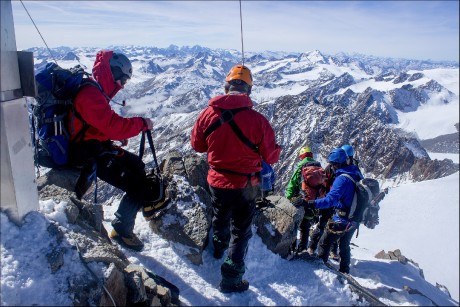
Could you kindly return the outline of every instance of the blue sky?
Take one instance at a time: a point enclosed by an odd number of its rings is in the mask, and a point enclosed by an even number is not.
[[[305,52],[317,49],[326,54],[334,54],[339,52],[356,53],[379,56],[426,60],[448,60],[459,61],[459,1],[242,1],[244,51],[282,51]],[[165,47],[170,45],[187,46],[199,45],[207,47],[241,50],[239,1],[23,1],[49,46],[89,47],[93,46],[103,48],[113,45],[131,45]],[[16,35],[16,46],[20,50],[32,47],[46,47],[20,2],[13,0],[12,4]]]

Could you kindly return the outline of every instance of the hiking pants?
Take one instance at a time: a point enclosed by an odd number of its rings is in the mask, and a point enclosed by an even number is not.
[[[255,211],[255,199],[258,187],[248,186],[242,189],[225,189],[209,186],[213,209],[213,213],[212,224],[214,237],[225,244],[228,242],[228,257],[235,263],[243,263],[246,255],[249,240],[252,236],[252,230],[251,228]]]
[[[118,233],[123,236],[128,236],[132,234],[137,213],[143,204],[146,188],[146,181],[145,166],[141,159],[136,154],[120,149],[120,153],[116,155],[110,154],[102,155],[97,158],[97,176],[106,182],[126,192],[120,203],[119,207],[115,213],[115,218],[112,222],[113,226]]]
[[[318,257],[322,259],[324,262],[328,262],[329,254],[330,250],[333,243],[339,241],[339,252],[340,260],[339,271],[345,273],[349,273],[350,267],[349,269],[351,259],[350,244],[352,238],[354,234],[356,229],[353,229],[347,232],[338,233],[333,233],[326,229],[323,234],[320,240],[318,248]]]
[[[121,201],[112,224],[117,232],[123,236],[129,236],[132,232],[134,227],[134,223],[137,213],[142,206],[146,193],[147,179],[145,171],[145,165],[140,157],[135,154],[118,147],[113,146],[111,141],[106,141],[88,140],[77,143],[73,143],[71,149],[71,156],[72,164],[77,167],[82,169],[82,176],[88,176],[93,172],[95,163],[96,174],[98,178],[119,189],[123,190],[126,194]]]
[[[321,209],[320,212],[319,217],[319,221],[317,227],[313,230],[308,247],[312,249],[314,251],[316,251],[319,242],[321,237],[323,234],[329,218],[333,215],[333,210],[329,209]],[[335,253],[336,255],[338,252],[338,242],[334,242],[331,247],[331,251]]]

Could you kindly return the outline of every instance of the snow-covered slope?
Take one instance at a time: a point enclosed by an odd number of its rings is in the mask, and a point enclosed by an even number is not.
[[[458,173],[446,178],[405,185],[392,189],[381,203],[380,224],[372,231],[362,226],[358,238],[353,238],[351,275],[385,303],[394,306],[432,306],[430,299],[440,306],[458,306],[458,269],[458,247],[459,237],[458,208],[459,194]],[[205,249],[202,265],[194,265],[184,256],[180,244],[169,242],[152,233],[146,221],[139,214],[136,221],[135,231],[145,244],[145,250],[139,253],[122,249],[132,263],[141,265],[178,286],[181,292],[180,298],[184,305],[192,306],[303,305],[337,305],[341,306],[358,305],[357,296],[351,292],[349,286],[341,284],[334,275],[318,264],[299,261],[288,261],[268,250],[258,235],[254,235],[250,242],[246,262],[247,270],[245,276],[250,282],[250,290],[242,294],[223,295],[215,288],[220,280],[220,260],[213,259],[211,244]],[[71,305],[71,300],[66,290],[69,286],[67,281],[70,276],[87,276],[88,273],[81,263],[76,252],[66,254],[63,266],[55,274],[51,274],[46,257],[50,247],[56,244],[46,230],[50,221],[55,221],[62,230],[69,228],[64,212],[64,206],[50,201],[40,201],[40,211],[29,214],[20,228],[9,222],[5,214],[1,212],[1,256],[2,262],[1,305]],[[419,268],[410,262],[406,264],[395,261],[377,259],[373,256],[383,248],[386,252],[400,249],[405,256],[418,263],[425,275],[426,281],[421,277]],[[110,231],[110,222],[117,207],[117,201],[104,203],[104,227]],[[436,287],[436,282],[446,286],[455,300],[450,299],[446,293]],[[403,290],[405,286],[416,289],[425,295],[410,294]],[[409,203],[404,199],[408,193],[419,196]],[[437,205],[432,205],[435,197]]]

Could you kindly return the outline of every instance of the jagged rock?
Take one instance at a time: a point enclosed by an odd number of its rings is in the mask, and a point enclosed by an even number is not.
[[[110,295],[104,291],[99,302],[98,306],[114,306],[114,302],[116,306],[126,306],[128,301],[127,300],[127,293],[128,291],[125,285],[125,278],[123,274],[113,263],[109,265],[107,272],[108,276],[109,277],[105,278],[104,285]]]
[[[157,304],[164,306],[180,305],[179,296],[179,289],[164,279],[149,272],[140,273],[142,269],[137,269],[138,273],[130,275],[122,273],[129,265],[129,261],[116,244],[112,244],[104,227],[102,227],[103,213],[102,206],[90,204],[83,200],[77,200],[73,191],[74,183],[78,177],[78,172],[52,170],[40,178],[39,195],[40,200],[50,199],[66,202],[65,213],[70,223],[76,223],[79,227],[78,231],[71,230],[64,234],[58,226],[51,222],[47,230],[51,235],[56,236],[57,246],[52,247],[47,257],[52,273],[56,272],[65,264],[63,255],[67,252],[77,252],[88,270],[92,270],[86,265],[91,262],[105,264],[109,273],[104,285],[111,295],[105,293],[102,281],[93,278],[89,278],[87,273],[81,276],[76,276],[69,281],[69,288],[74,306],[86,306],[90,305],[113,306],[112,297],[116,306],[122,306],[150,302],[146,305]],[[60,245],[64,236],[69,237],[70,243],[74,245],[75,249],[71,250]],[[137,285],[135,291],[128,292],[128,289],[133,289],[133,285]],[[195,237],[193,231],[189,229],[190,236]],[[193,188],[186,190],[193,193]],[[149,290],[147,294],[145,287]]]
[[[451,298],[451,296],[450,292],[446,286],[438,283],[436,281],[436,287],[439,289]]]
[[[164,159],[161,163],[160,167],[163,175],[168,178],[171,178],[174,174],[185,177],[189,183],[193,186],[200,186],[206,189],[207,185],[207,176],[208,166],[206,161],[203,157],[193,153],[183,154],[176,150],[172,150],[165,155]]]
[[[415,294],[420,295],[426,298],[431,301],[431,302],[434,306],[438,306],[438,304],[429,297],[423,293],[418,290],[419,289],[412,288],[406,285],[404,285],[403,288],[403,290],[407,291],[410,294]]]
[[[174,179],[169,184],[168,188],[176,193],[170,193],[171,203],[168,207],[161,212],[161,216],[152,220],[149,224],[151,229],[165,239],[175,242],[180,243],[186,247],[184,252],[193,264],[202,264],[202,252],[206,246],[208,235],[211,225],[211,212],[210,207],[207,207],[194,192],[195,191],[184,177],[174,175]],[[181,185],[181,190],[177,187]]]
[[[289,254],[289,250],[297,235],[297,231],[304,214],[304,209],[294,207],[288,199],[280,196],[268,196],[267,199],[273,204],[263,208],[257,213],[254,219],[254,223],[257,229],[257,233],[261,238],[264,244],[266,244],[268,249],[284,258],[286,258]]]
[[[120,270],[123,270],[129,263],[129,262],[125,255],[118,249],[117,245],[112,244],[110,240],[105,237],[101,237],[100,233],[90,227],[86,227],[83,223],[83,229],[77,233],[72,233],[71,236],[79,248],[82,256],[85,262],[102,262],[108,265],[112,263]]]
[[[434,179],[450,175],[454,173],[459,171],[459,164],[454,163],[453,161],[449,159],[439,160],[421,159],[416,160],[411,169],[412,178],[416,181],[420,181]]]
[[[162,173],[165,177],[170,178],[175,174],[180,176],[187,177],[187,175],[185,167],[183,160],[183,156],[179,151],[175,150],[171,151],[169,151],[165,156],[163,160],[160,165],[160,170],[161,168]]]
[[[162,306],[169,306],[171,301],[171,291],[167,288],[162,286],[158,286],[157,289],[157,294],[160,299],[160,302]]]
[[[68,222],[72,224],[75,224],[80,213],[80,211],[77,205],[76,205],[72,202],[67,202],[66,206],[65,207],[65,212]]]
[[[72,306],[86,306],[97,305],[100,301],[101,296],[104,290],[101,286],[102,284],[94,279],[89,277],[88,272],[83,275],[75,276],[74,278],[69,280],[69,290],[68,290],[71,295],[72,301]]]
[[[187,175],[187,179],[192,186],[197,186],[202,187],[206,190],[208,190],[207,175],[208,169],[209,167],[205,158],[196,154],[189,154],[184,157],[184,163]]]
[[[64,264],[64,256],[65,249],[63,248],[53,248],[46,256],[48,262],[50,266],[51,272],[54,273],[58,271]]]
[[[419,266],[417,263],[403,255],[399,249],[397,249],[393,251],[388,251],[388,253],[387,253],[383,250],[382,250],[375,255],[375,258],[380,259],[392,260],[396,260],[403,264],[408,264],[406,263],[410,262],[416,266],[419,270],[420,275],[424,278],[423,270],[419,268]]]
[[[128,302],[131,304],[135,304],[140,302],[144,302],[148,299],[145,287],[143,282],[142,275],[140,272],[136,271],[132,271],[132,272],[127,273],[127,285],[129,290],[128,293]]]
[[[45,174],[37,178],[37,186],[39,191],[46,187],[54,185],[70,192],[73,192],[80,173],[77,169],[63,168],[65,169],[51,169]],[[59,197],[59,194],[54,195]]]
[[[131,264],[125,268],[125,273],[131,276],[136,276],[138,277],[137,281],[132,280],[131,285],[136,286],[134,290],[136,293],[131,294],[132,299],[127,302],[131,304],[147,300],[150,302],[149,306],[163,306],[180,305],[179,296],[179,289],[175,286],[164,279],[148,271],[144,268],[137,265]],[[140,298],[145,295],[145,299],[143,300]]]
[[[384,259],[389,260],[390,258],[390,257],[387,253],[386,254],[384,250],[381,250],[381,251],[377,253],[374,257],[378,259]]]
[[[163,175],[169,179],[167,190],[171,203],[167,208],[163,210],[158,217],[150,221],[149,225],[151,229],[162,237],[168,240],[179,243],[185,246],[182,251],[193,264],[202,264],[202,252],[207,244],[208,233],[211,226],[211,217],[212,213],[210,207],[211,202],[210,197],[205,188],[198,186],[192,187],[192,182],[196,184],[205,184],[207,187],[206,179],[207,169],[206,162],[196,154],[191,154],[183,157],[181,153],[175,150],[166,154],[161,166]],[[188,204],[185,208],[183,204]]]

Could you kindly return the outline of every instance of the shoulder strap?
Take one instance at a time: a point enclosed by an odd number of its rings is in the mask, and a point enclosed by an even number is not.
[[[72,107],[72,119],[71,128],[73,131],[73,116],[77,117],[83,124],[83,128],[79,131],[73,140],[75,142],[79,142],[84,140],[84,137],[89,127],[89,125],[76,110],[73,104]],[[102,89],[98,82],[89,78],[84,78],[81,83],[79,90],[83,87],[87,85],[93,86],[98,88],[103,94],[105,94]]]
[[[356,181],[348,174],[341,174],[338,176],[344,176],[352,181],[355,187],[355,189],[351,206],[350,207],[347,211],[347,218],[350,219],[350,215],[354,213],[356,210],[358,201],[357,200],[356,185]],[[340,201],[343,203],[342,198]]]
[[[351,175],[347,174],[341,174],[338,176],[344,176],[348,178],[356,185],[356,181],[353,179]]]
[[[258,146],[251,142],[244,134],[238,126],[233,119],[235,115],[241,111],[249,109],[246,107],[241,108],[224,110],[221,109],[221,114],[218,120],[214,122],[205,130],[204,134],[205,138],[206,138],[214,131],[224,124],[224,123],[228,123],[232,129],[239,139],[253,151],[258,152]]]

